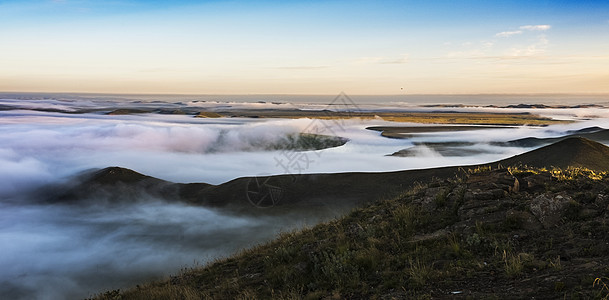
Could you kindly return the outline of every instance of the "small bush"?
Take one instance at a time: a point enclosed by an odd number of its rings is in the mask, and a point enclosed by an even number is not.
[[[422,287],[432,278],[433,270],[431,266],[426,264],[418,259],[414,260],[411,259],[409,262],[409,267],[407,268],[407,272],[413,284],[417,287]]]
[[[515,255],[513,253],[507,252],[504,249],[503,254],[503,259],[505,266],[505,271],[508,277],[515,277],[521,274],[523,270],[524,266],[524,264],[521,258],[521,254]]]

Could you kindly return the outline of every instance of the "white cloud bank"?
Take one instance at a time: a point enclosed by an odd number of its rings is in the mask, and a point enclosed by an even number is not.
[[[519,30],[515,31],[506,31],[498,33],[494,36],[501,37],[509,37],[515,35],[522,34],[523,32],[522,30]]]
[[[518,27],[522,30],[535,31],[545,31],[551,29],[551,25],[526,25]]]
[[[13,201],[0,201],[0,243],[3,247],[0,257],[0,294],[12,299],[53,298],[82,298],[105,289],[116,289],[145,280],[168,275],[196,261],[202,262],[273,237],[279,231],[294,227],[296,218],[282,219],[255,219],[229,216],[204,208],[164,203],[150,198],[146,206],[108,207],[35,206],[24,196],[32,189],[92,167],[123,166],[148,175],[179,182],[205,182],[218,184],[240,176],[284,173],[275,159],[282,154],[278,151],[262,151],[254,145],[274,140],[282,135],[312,128],[310,119],[247,122],[232,119],[205,122],[186,116],[119,116],[47,114],[18,111],[0,111],[0,198]],[[591,126],[609,126],[605,120],[543,128],[527,127],[480,131],[421,134],[410,140],[386,139],[377,132],[363,129],[372,125],[398,125],[380,120],[352,120],[338,125],[330,121],[316,121],[319,127],[332,126],[334,132],[351,140],[347,145],[317,152],[305,152],[312,160],[303,173],[359,171],[384,171],[480,163],[498,160],[528,150],[485,144],[491,141],[504,141],[526,136],[556,136],[567,130]],[[430,149],[421,150],[416,157],[389,157],[384,155],[412,146],[414,142],[439,142],[444,141],[465,141],[477,143],[476,149],[485,149],[484,155],[445,157]]]
[[[508,31],[506,31],[500,32],[494,35],[497,37],[501,37],[505,38],[510,37],[515,35],[519,35],[524,33],[524,31],[546,31],[550,29],[551,29],[551,25],[524,25],[519,27],[520,30]]]

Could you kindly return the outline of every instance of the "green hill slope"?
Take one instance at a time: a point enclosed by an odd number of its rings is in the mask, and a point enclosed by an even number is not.
[[[126,291],[113,291],[100,295],[98,299],[303,299],[367,299],[371,298],[392,299],[467,297],[474,298],[591,298],[605,295],[592,281],[607,274],[609,262],[609,195],[609,180],[603,175],[583,169],[550,172],[537,169],[496,169],[480,168],[458,178],[434,181],[428,185],[411,189],[392,199],[379,201],[355,211],[340,219],[298,232],[283,235],[276,241],[247,250],[241,254],[199,269],[190,270],[162,282],[145,284]]]

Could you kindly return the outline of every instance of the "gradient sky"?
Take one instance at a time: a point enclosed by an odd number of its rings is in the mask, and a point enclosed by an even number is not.
[[[153,1],[119,0],[110,1],[60,0],[0,1],[0,91],[216,94],[336,94],[341,91],[351,94],[454,93],[609,93],[609,1],[279,1]]]

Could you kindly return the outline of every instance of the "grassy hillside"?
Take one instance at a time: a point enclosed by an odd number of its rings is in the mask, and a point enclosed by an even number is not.
[[[98,299],[189,299],[212,298],[234,299],[269,298],[297,299],[382,298],[411,298],[420,299],[454,297],[503,299],[508,298],[599,298],[608,295],[603,285],[609,272],[609,179],[606,173],[583,168],[555,169],[551,170],[525,167],[494,169],[479,167],[467,171],[458,177],[438,180],[406,190],[398,197],[376,201],[337,220],[297,232],[284,234],[275,241],[245,251],[239,255],[213,263],[203,268],[188,270],[165,281],[145,284],[123,291],[110,291],[98,296]]]

